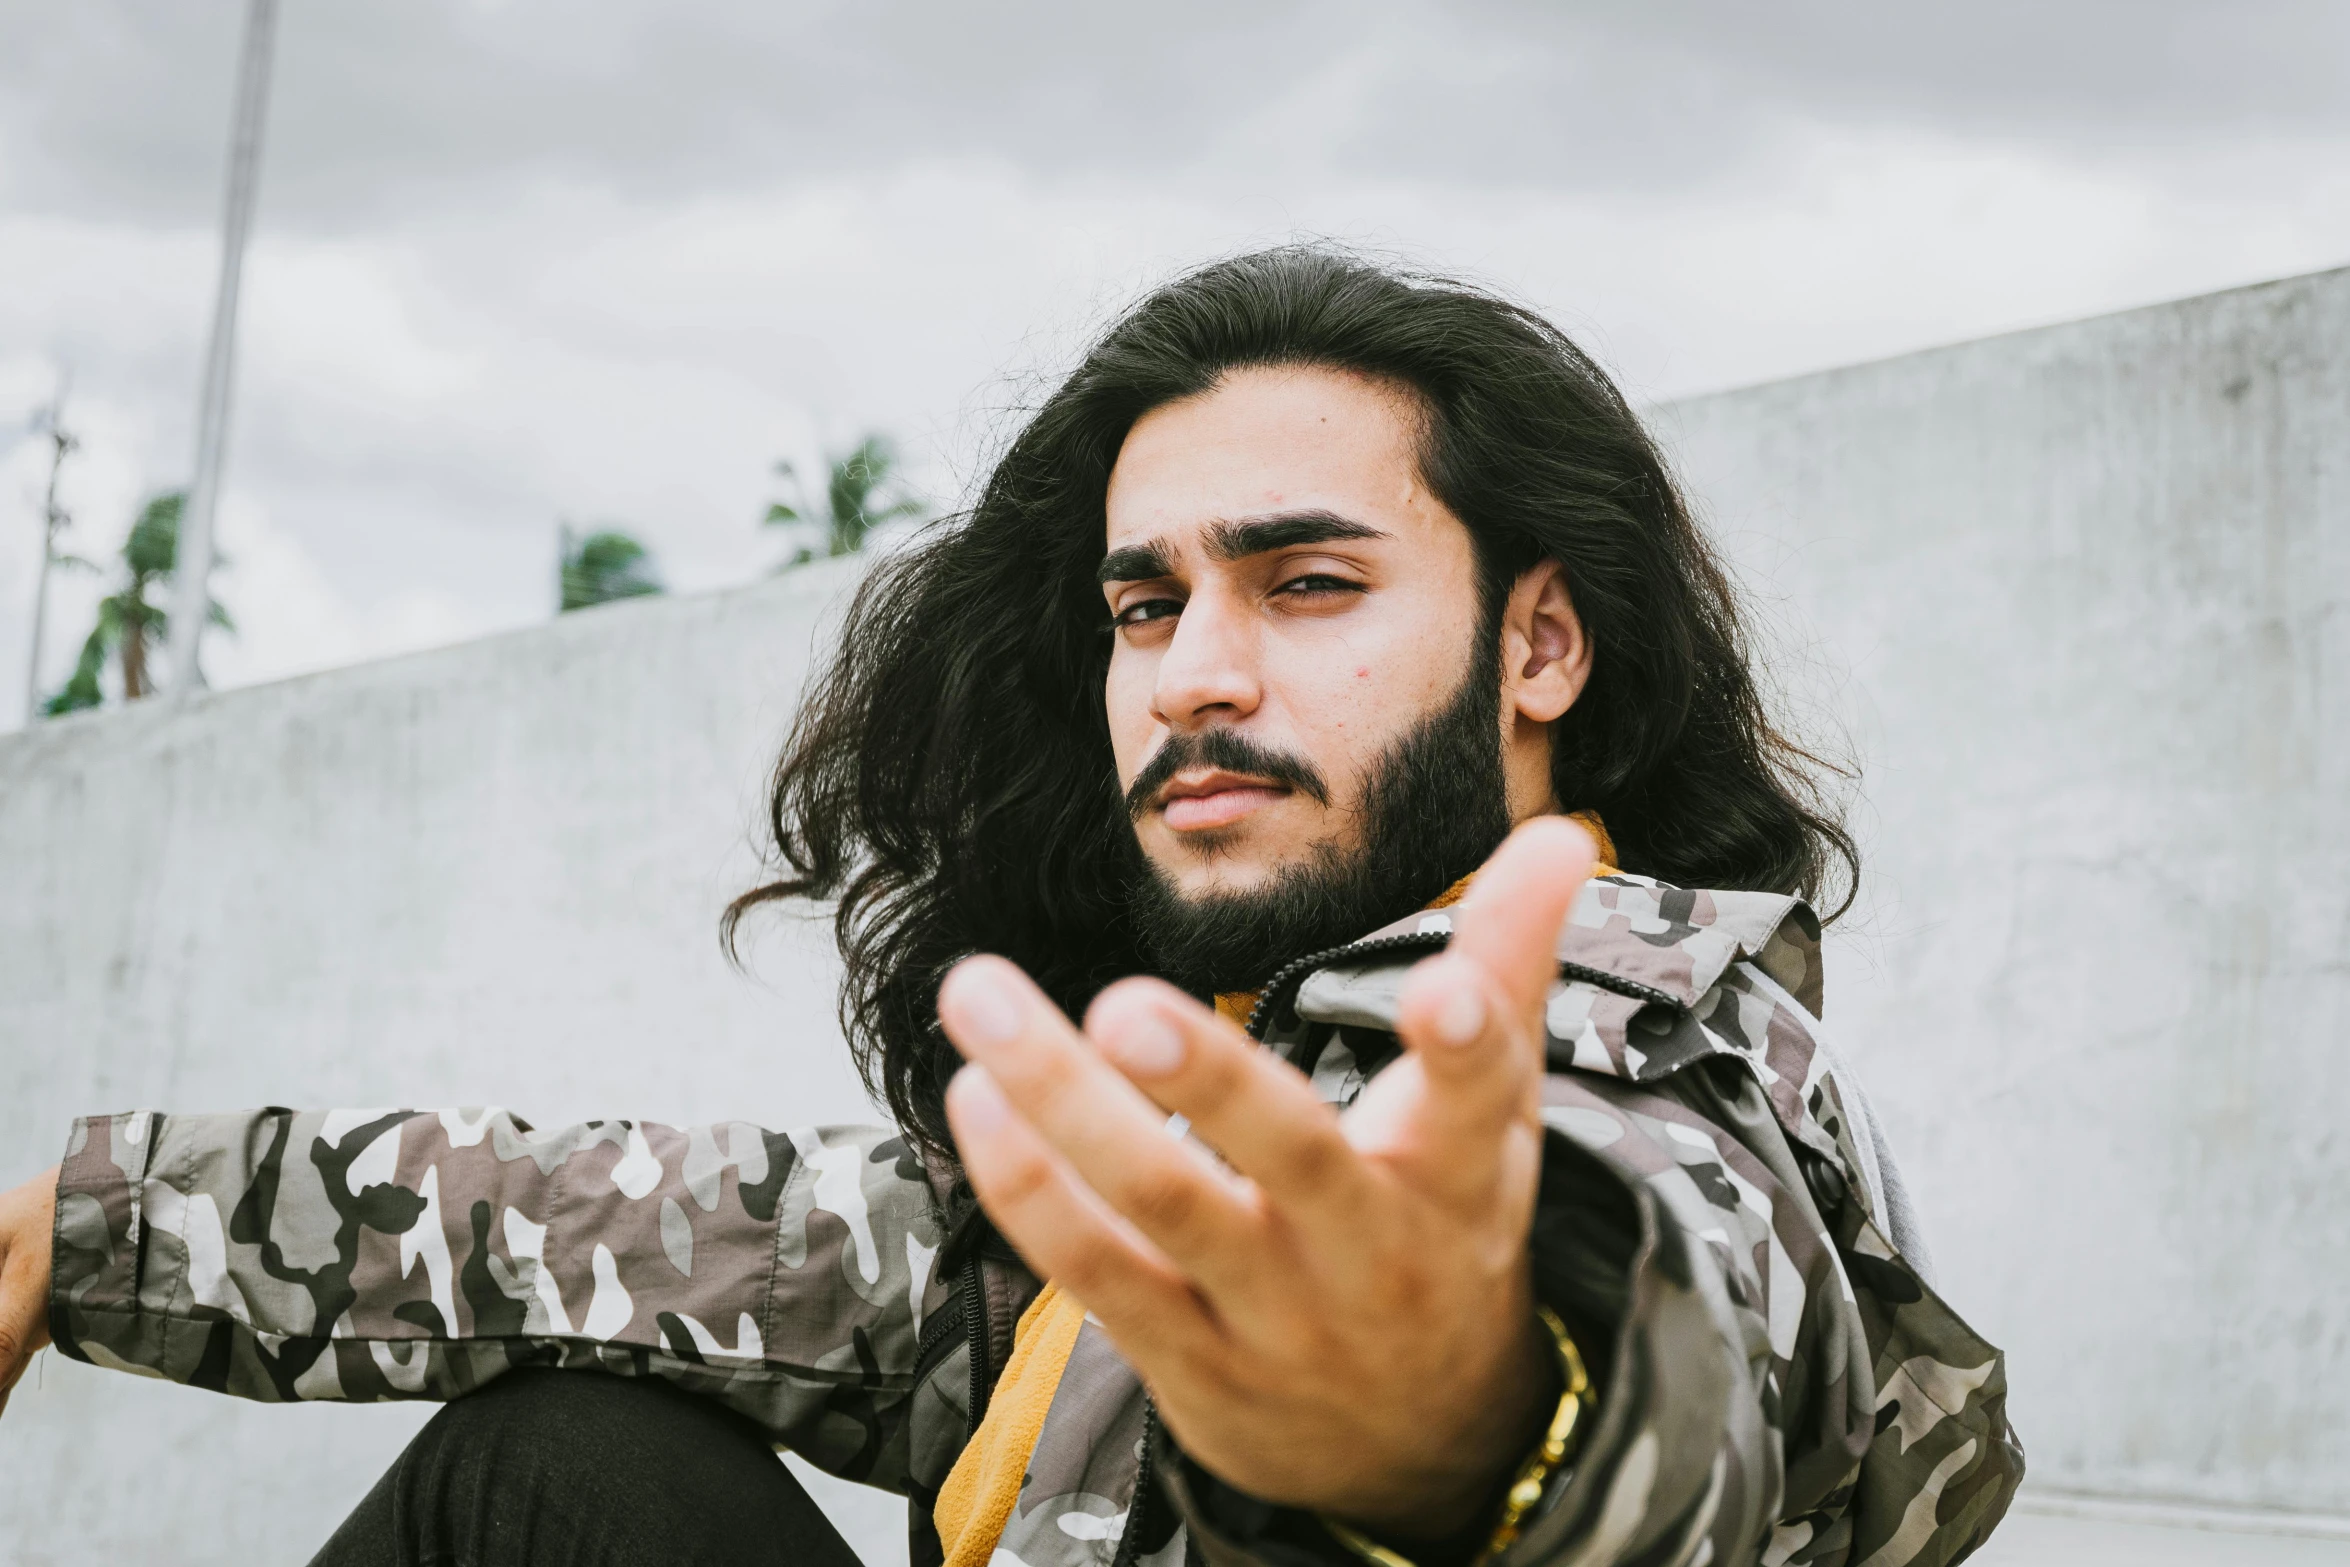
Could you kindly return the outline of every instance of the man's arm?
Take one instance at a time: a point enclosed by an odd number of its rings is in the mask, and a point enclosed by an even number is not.
[[[56,1183],[54,1273],[44,1293],[59,1349],[78,1358],[261,1400],[451,1398],[526,1363],[659,1376],[726,1402],[822,1467],[887,1486],[904,1466],[902,1426],[937,1227],[923,1171],[894,1134],[864,1127],[772,1132],[741,1122],[686,1128],[610,1120],[539,1131],[501,1111],[264,1111],[222,1115],[136,1113],[80,1120]]]

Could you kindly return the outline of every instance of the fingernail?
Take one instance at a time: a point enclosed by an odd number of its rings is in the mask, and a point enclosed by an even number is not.
[[[1442,1042],[1457,1047],[1472,1044],[1483,1031],[1486,1009],[1483,997],[1473,985],[1463,983],[1450,991],[1440,1004],[1433,1020],[1434,1029]]]
[[[952,1010],[967,1041],[984,1047],[1008,1043],[1019,1035],[1022,1019],[1020,1000],[1007,979],[988,964],[963,967],[953,978]]]
[[[1008,1113],[1007,1104],[999,1088],[981,1067],[964,1066],[950,1086],[950,1097],[966,1135],[991,1133],[1004,1124]]]
[[[1154,1012],[1144,1011],[1126,1019],[1110,1033],[1105,1042],[1108,1052],[1117,1063],[1130,1071],[1145,1075],[1166,1075],[1181,1067],[1185,1053],[1185,1045],[1179,1031],[1165,1019]]]

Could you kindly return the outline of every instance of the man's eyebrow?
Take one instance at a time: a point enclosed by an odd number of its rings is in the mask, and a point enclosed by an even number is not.
[[[1212,559],[1229,563],[1283,548],[1348,540],[1385,539],[1390,535],[1368,524],[1326,510],[1310,509],[1215,522],[1207,530],[1207,551]],[[1155,540],[1109,552],[1097,572],[1097,580],[1104,583],[1152,580],[1174,575],[1173,559],[1163,542]]]
[[[1097,571],[1097,581],[1101,583],[1150,581],[1174,575],[1173,559],[1161,542],[1154,540],[1143,545],[1121,548],[1106,555]]]
[[[1211,558],[1228,563],[1276,550],[1301,545],[1351,540],[1383,539],[1389,536],[1380,529],[1326,510],[1309,509],[1217,522],[1208,529],[1208,551]]]

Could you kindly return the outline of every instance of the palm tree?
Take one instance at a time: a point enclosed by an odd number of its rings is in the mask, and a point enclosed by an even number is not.
[[[578,535],[566,524],[560,525],[559,614],[624,598],[661,594],[665,590],[650,550],[628,533],[609,528]]]
[[[168,635],[167,602],[176,571],[179,526],[186,493],[175,491],[156,495],[145,504],[120,552],[125,578],[116,592],[99,601],[95,627],[85,640],[72,677],[45,705],[50,715],[97,707],[102,703],[101,675],[110,656],[118,656],[123,699],[132,702],[152,693],[147,660]],[[208,600],[208,622],[234,633],[234,623],[218,600]],[[215,555],[215,567],[226,558]]]
[[[797,489],[796,504],[778,500],[769,507],[763,523],[816,531],[823,541],[823,555],[838,557],[859,551],[875,531],[888,523],[921,516],[926,509],[899,474],[896,451],[887,437],[877,432],[867,434],[850,452],[828,456],[826,492],[821,506],[811,504],[807,489],[791,461],[778,461],[774,470]],[[785,570],[819,557],[816,547],[804,542],[776,569]]]

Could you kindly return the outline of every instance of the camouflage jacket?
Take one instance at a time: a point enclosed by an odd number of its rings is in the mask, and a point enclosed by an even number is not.
[[[910,1495],[916,1564],[937,1560],[928,1505],[976,1425],[1036,1281],[963,1199],[886,1130],[598,1122],[538,1131],[504,1111],[270,1110],[210,1116],[134,1112],[77,1121],[59,1182],[51,1330],[76,1358],[262,1400],[453,1398],[521,1364],[659,1377],[722,1401],[825,1470]],[[1811,915],[1786,896],[1681,891],[1622,875],[1587,887],[1561,940],[1560,980],[1550,999],[1544,1182],[1532,1240],[1538,1291],[1585,1345],[1602,1393],[1576,1462],[1554,1482],[1504,1567],[1626,1562],[1937,1567],[1963,1558],[1999,1521],[2023,1460],[2006,1420],[2004,1360],[1945,1305],[1894,1241],[1876,1159],[1817,1034],[1820,948]],[[1258,1502],[1198,1468],[1158,1426],[1145,1391],[1114,1345],[1089,1320],[1062,1376],[1000,1549],[1025,1567],[1260,1567],[1331,1560],[1337,1548],[1311,1517]],[[1451,917],[1434,911],[1291,967],[1265,991],[1250,1028],[1341,1105],[1396,1054],[1391,1025],[1404,969],[1448,938]]]

